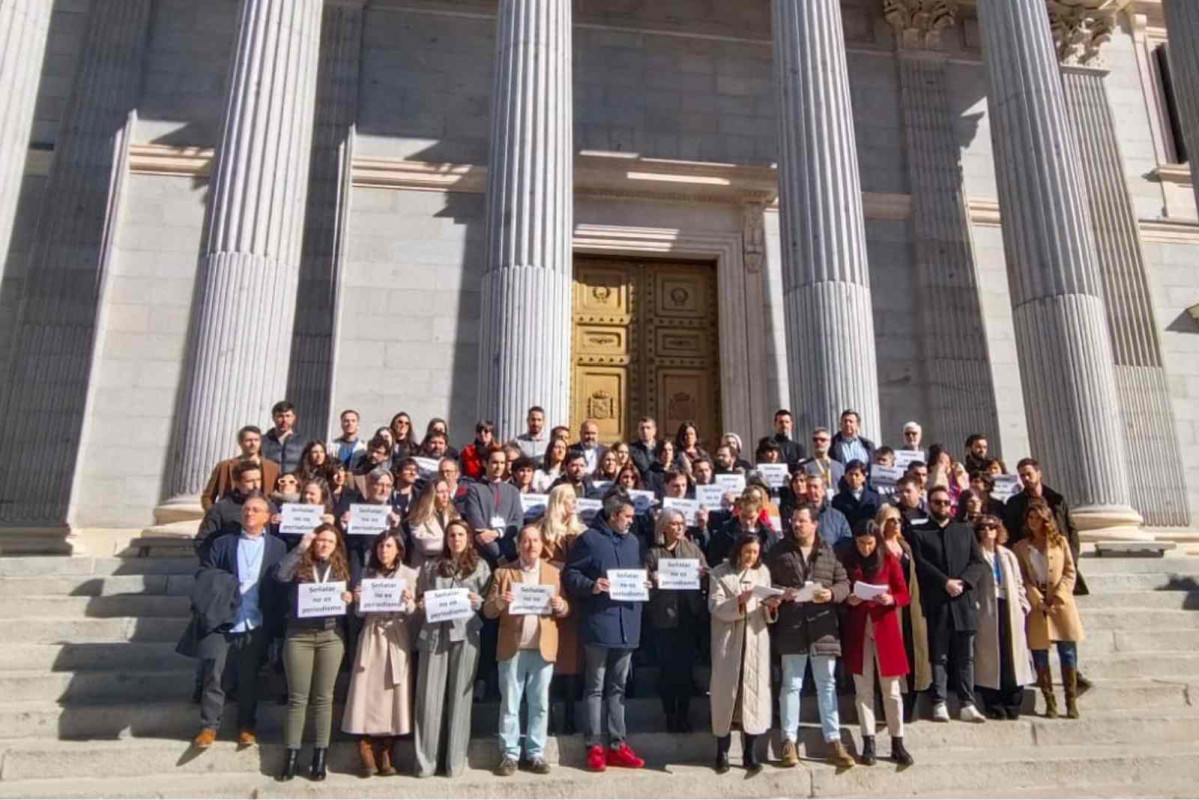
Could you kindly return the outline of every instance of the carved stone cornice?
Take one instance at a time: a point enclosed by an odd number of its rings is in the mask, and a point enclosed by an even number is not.
[[[958,18],[958,0],[883,0],[883,15],[895,30],[898,48],[912,50],[939,49],[941,32],[956,25]]]
[[[1053,37],[1059,60],[1063,65],[1097,66],[1101,65],[1100,51],[1103,45],[1110,41],[1117,27],[1117,15],[1128,4],[1129,0],[1048,0],[1048,10]]]

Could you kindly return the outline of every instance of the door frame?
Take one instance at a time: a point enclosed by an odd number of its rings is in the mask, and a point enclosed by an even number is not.
[[[749,336],[742,233],[713,233],[672,229],[578,223],[574,228],[573,253],[589,255],[605,255],[621,257],[650,256],[696,261],[714,261],[716,266],[718,303],[717,307],[722,431],[736,431],[746,438],[755,430]]]

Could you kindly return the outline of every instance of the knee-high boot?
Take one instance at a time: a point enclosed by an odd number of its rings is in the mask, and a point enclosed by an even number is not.
[[[1046,706],[1045,715],[1048,718],[1058,718],[1058,713],[1057,706],[1052,683],[1052,678],[1049,666],[1047,665],[1043,667],[1037,667],[1037,683],[1042,692]]]
[[[1071,719],[1078,719],[1080,716],[1077,705],[1078,689],[1078,672],[1076,668],[1067,667],[1063,667],[1063,680],[1066,703],[1066,716]]]
[[[756,748],[757,735],[742,733],[743,753],[743,763],[745,768],[752,773],[758,772],[762,767],[761,763],[758,758]]]

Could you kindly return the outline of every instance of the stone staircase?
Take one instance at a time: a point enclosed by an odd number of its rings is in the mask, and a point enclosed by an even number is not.
[[[838,773],[818,760],[823,754],[812,698],[805,698],[804,760],[797,770],[769,767],[751,781],[739,770],[717,777],[708,766],[715,746],[710,734],[664,734],[650,668],[639,669],[638,696],[628,704],[632,746],[648,759],[647,770],[596,775],[584,771],[582,737],[551,737],[548,756],[557,767],[551,776],[494,777],[496,705],[476,705],[469,771],[458,779],[356,778],[353,744],[340,737],[331,750],[328,782],[277,784],[271,779],[281,760],[282,678],[277,675],[260,710],[260,747],[238,751],[228,726],[217,745],[202,754],[189,748],[199,711],[190,701],[193,662],[173,654],[174,644],[186,621],[194,559],[169,556],[173,546],[146,544],[147,557],[111,558],[17,557],[0,559],[0,797],[264,797],[281,796],[480,797],[902,796],[1194,796],[1199,761],[1199,558],[1172,556],[1161,559],[1085,559],[1084,570],[1095,594],[1079,600],[1089,638],[1081,647],[1082,668],[1096,686],[1082,698],[1082,721],[1048,720],[1031,715],[1016,722],[938,725],[925,720],[908,727],[907,743],[918,763],[903,772],[887,761]],[[841,697],[843,736],[859,744],[851,696]],[[706,701],[695,702],[696,730],[707,729]],[[409,771],[410,742],[400,747],[401,770]],[[878,746],[884,757],[890,747],[883,729]],[[1025,708],[1041,705],[1029,691]]]

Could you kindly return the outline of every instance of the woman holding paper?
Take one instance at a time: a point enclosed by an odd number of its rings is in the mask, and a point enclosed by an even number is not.
[[[728,772],[732,727],[739,726],[742,732],[743,764],[751,774],[762,769],[755,747],[757,738],[770,729],[772,710],[769,624],[776,621],[779,595],[772,596],[770,571],[761,563],[761,546],[756,536],[748,534],[737,537],[727,559],[710,573],[708,607],[711,618],[711,670],[710,693],[712,729],[717,739],[716,772]]]
[[[883,549],[900,563],[911,602],[899,609],[906,657],[910,670],[905,680],[906,687],[903,702],[904,723],[911,723],[920,691],[926,691],[932,682],[931,664],[928,651],[927,624],[921,604],[914,557],[910,546],[902,535],[902,518],[900,510],[893,504],[883,504],[876,515],[875,522],[881,533]]]
[[[655,543],[646,556],[645,566],[654,585],[646,610],[646,621],[654,631],[653,639],[658,649],[660,667],[658,689],[665,712],[668,732],[691,732],[690,706],[693,689],[692,669],[697,660],[702,629],[707,622],[706,603],[702,586],[709,566],[701,548],[687,536],[687,526],[682,512],[676,509],[664,509],[658,515],[655,534]],[[660,572],[662,561],[688,560],[697,562],[696,589],[683,589],[664,585]]]
[[[446,775],[453,778],[465,769],[470,734],[473,688],[479,657],[482,597],[491,575],[488,565],[473,547],[474,532],[467,522],[458,518],[447,525],[444,553],[425,563],[418,576],[417,597],[424,619],[418,638],[419,661],[417,687],[417,714],[415,732],[416,777],[429,777],[437,771],[439,761],[444,761]],[[451,611],[444,620],[435,616],[429,602],[432,596],[445,600]],[[444,737],[445,749],[440,748]]]
[[[426,483],[405,523],[412,549],[408,556],[410,566],[419,571],[426,562],[439,556],[443,553],[446,529],[451,522],[460,518],[457,508],[452,504],[449,485],[445,479],[437,478]]]
[[[331,734],[333,691],[344,652],[345,624],[345,605],[354,599],[345,586],[350,576],[344,544],[334,525],[323,524],[307,535],[280,563],[276,580],[289,585],[291,597],[289,618],[284,643],[284,662],[288,683],[288,711],[284,728],[285,762],[279,780],[291,780],[294,776],[308,709],[312,709],[314,742],[313,759],[310,776],[316,782],[326,778],[326,756]],[[313,585],[333,584],[342,604],[318,605],[313,601],[317,594],[310,589]]]
[[[558,651],[551,688],[552,695],[563,699],[563,734],[572,735],[576,732],[575,702],[582,690],[581,675],[584,659],[578,631],[578,616],[572,615],[561,620],[558,625]],[[544,547],[542,558],[561,570],[565,564],[569,547],[587,528],[576,515],[577,496],[571,487],[563,485],[550,490],[545,513],[538,523],[542,536]],[[554,726],[551,709],[550,728]]]
[[[854,529],[853,549],[846,557],[846,570],[853,589],[846,601],[848,608],[843,639],[846,665],[853,676],[856,706],[863,742],[860,762],[870,767],[876,763],[875,734],[875,673],[877,668],[888,731],[891,737],[891,757],[902,767],[915,763],[903,744],[904,732],[902,682],[909,669],[898,610],[909,605],[910,598],[901,563],[881,542],[880,530],[873,520],[863,520]]]
[[[978,587],[976,594],[978,602],[978,629],[975,642],[974,676],[977,689],[985,702],[987,715],[993,719],[1018,719],[1023,698],[1023,687],[1034,682],[1030,656],[1025,635],[1025,619],[1030,609],[1018,560],[1014,553],[1004,546],[1009,535],[997,516],[983,515],[976,519],[973,526],[984,559],[990,568],[988,579]]]
[[[354,597],[364,621],[351,671],[351,676],[341,730],[358,738],[358,748],[361,761],[360,777],[369,777],[376,772],[384,776],[396,774],[392,759],[395,738],[410,733],[411,727],[413,683],[411,672],[410,616],[415,612],[416,571],[403,564],[404,546],[396,531],[390,530],[381,533],[374,539],[364,581],[380,581],[403,582],[398,610],[363,612],[363,584],[354,590]]]
[[[298,502],[305,505],[320,506],[323,510],[321,521],[327,524],[334,524],[335,520],[330,506],[328,486],[322,478],[308,480],[303,484]],[[285,542],[289,551],[295,548],[303,537],[303,533],[284,533],[280,531],[283,521],[283,513],[272,515],[271,522],[272,527],[271,532]]]

